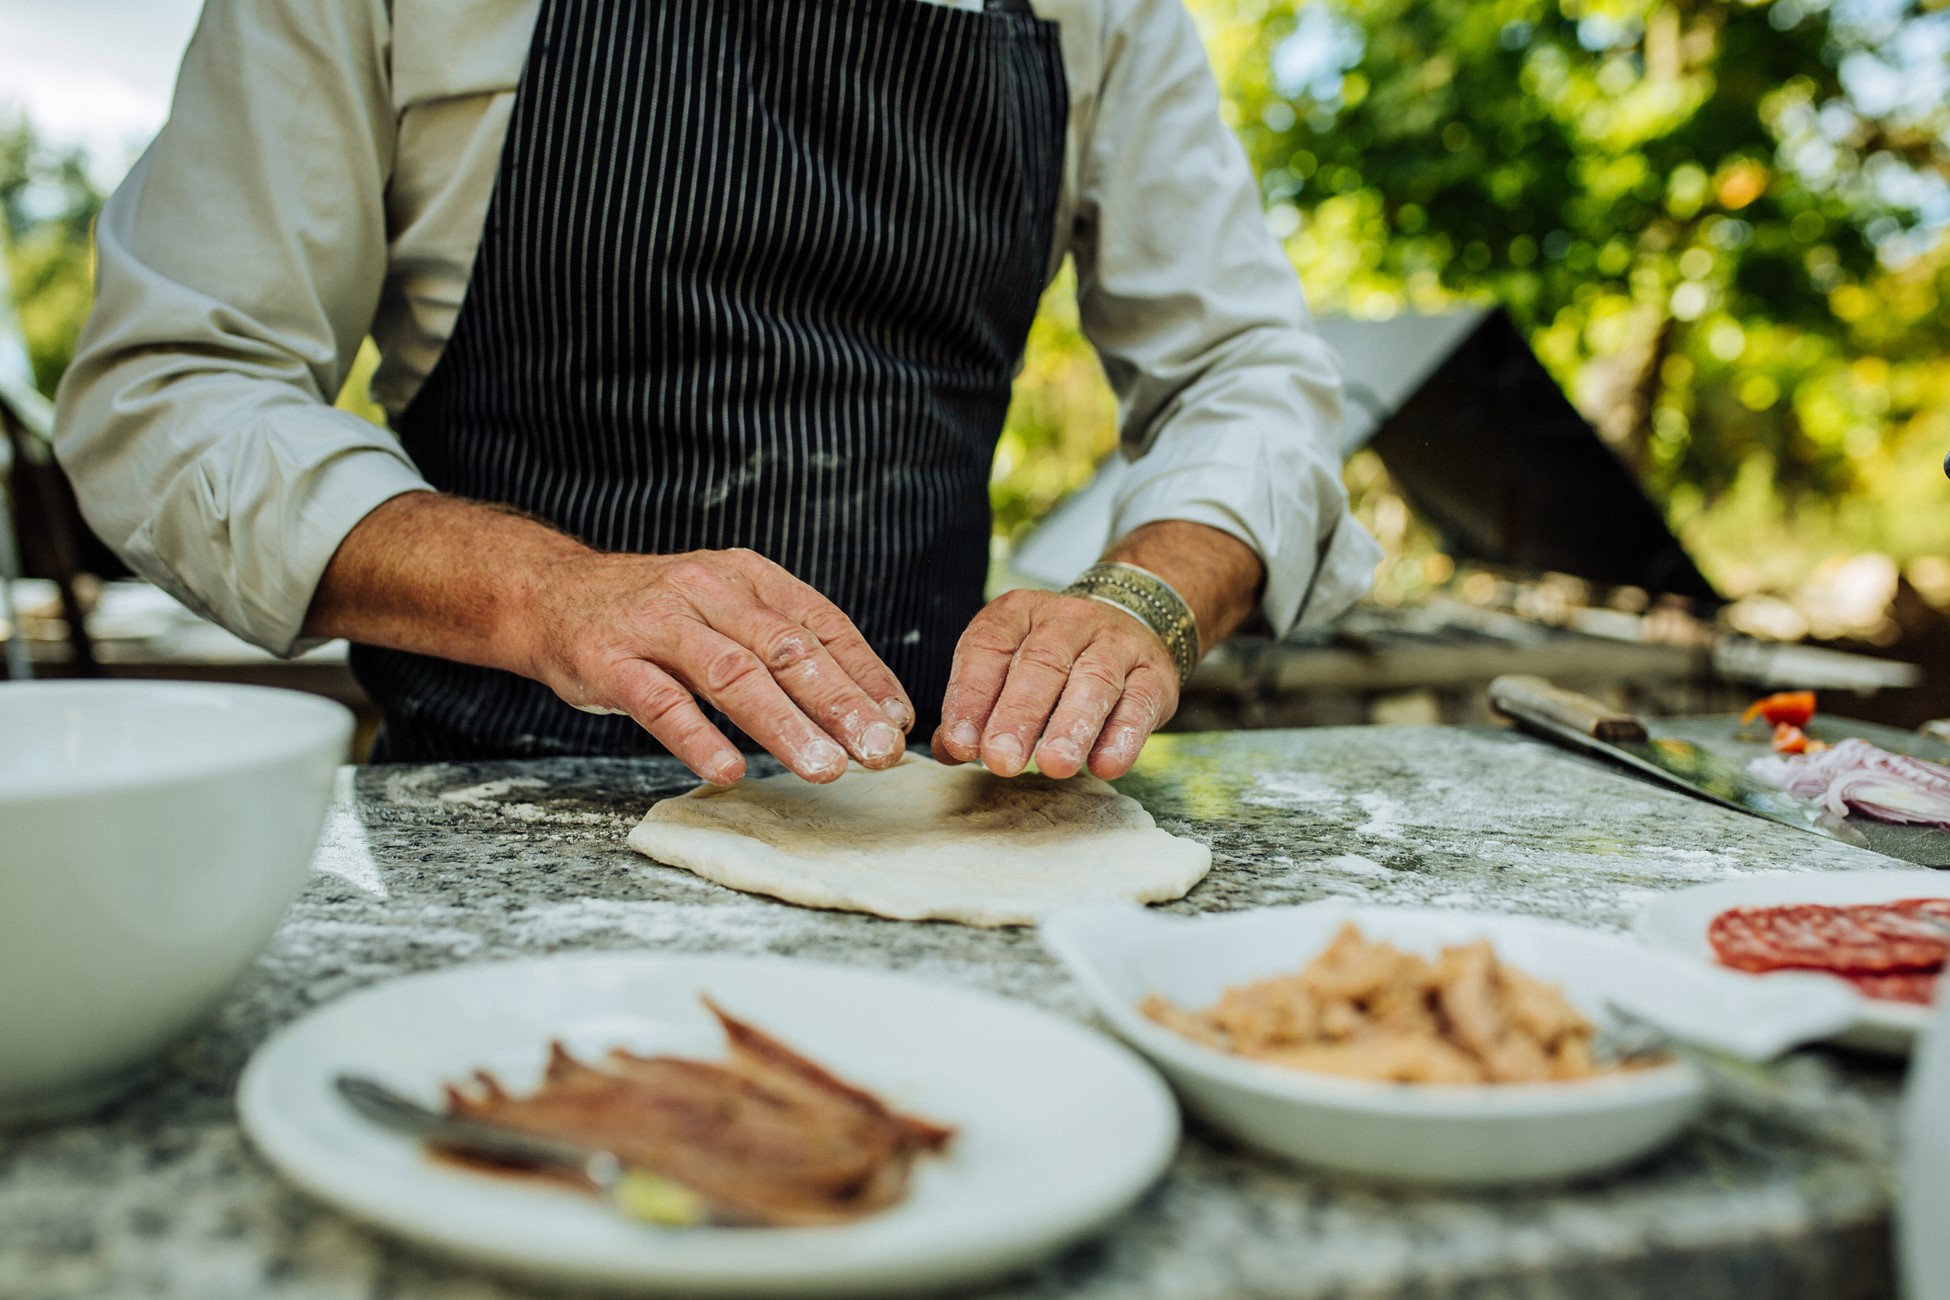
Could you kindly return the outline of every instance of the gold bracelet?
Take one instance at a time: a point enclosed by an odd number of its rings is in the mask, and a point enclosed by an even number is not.
[[[1093,566],[1066,589],[1064,594],[1082,596],[1115,606],[1139,619],[1159,636],[1173,659],[1182,687],[1190,678],[1200,658],[1200,639],[1196,622],[1188,603],[1167,581],[1143,568],[1119,562],[1101,562]]]

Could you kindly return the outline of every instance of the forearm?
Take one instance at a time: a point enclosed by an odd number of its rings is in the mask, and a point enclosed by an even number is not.
[[[564,561],[594,554],[585,545],[545,524],[508,510],[430,492],[415,492],[392,498],[368,514],[344,539],[327,567],[307,613],[304,630],[307,636],[336,637],[523,673],[533,673],[527,634],[546,576]]]
[[[698,706],[701,697],[801,776],[825,782],[845,772],[848,754],[872,768],[899,762],[914,711],[899,683],[840,610],[775,564],[746,549],[653,555],[599,552],[537,520],[489,505],[419,491],[387,501],[352,529],[329,562],[306,619],[306,631],[497,668],[536,678],[577,709],[629,715],[705,779],[726,784],[742,776],[745,762]]]
[[[1266,568],[1252,548],[1219,529],[1188,521],[1166,520],[1141,525],[1111,546],[1103,557],[1108,560],[1135,565],[1157,575],[1178,591],[1190,607],[1199,630],[1201,655],[1220,644],[1248,617],[1258,603]]]

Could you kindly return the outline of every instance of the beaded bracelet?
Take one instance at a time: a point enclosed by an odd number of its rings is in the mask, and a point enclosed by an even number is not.
[[[1149,626],[1163,641],[1178,670],[1181,686],[1188,681],[1200,657],[1199,633],[1191,609],[1182,596],[1163,579],[1143,568],[1119,562],[1096,563],[1065,590],[1065,594],[1083,596],[1120,608]]]

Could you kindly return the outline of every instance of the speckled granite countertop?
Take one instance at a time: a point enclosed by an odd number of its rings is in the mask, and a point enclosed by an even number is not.
[[[151,1087],[91,1120],[0,1138],[0,1296],[12,1300],[113,1300],[120,1297],[497,1300],[532,1293],[391,1243],[286,1187],[248,1147],[235,1122],[232,1093],[247,1056],[271,1031],[325,1001],[388,976],[488,958],[595,949],[786,954],[895,969],[998,991],[1081,1017],[1083,1003],[1026,931],[991,932],[805,910],[732,892],[636,857],[623,837],[649,803],[692,784],[674,761],[569,761],[346,769],[306,894],[212,1025],[174,1052]],[[1107,1235],[988,1295],[1113,1300],[1218,1300],[1222,1297],[1645,1297],[1833,1300],[1891,1294],[1887,1189],[1898,1066],[1839,1055],[1805,1054],[1784,1070],[1785,1085],[1833,1121],[1826,1136],[1745,1115],[1715,1113],[1678,1147],[1627,1175],[1549,1191],[1465,1195],[1387,1191],[1289,1171],[1194,1129],[1169,1177]],[[1365,728],[1161,737],[1124,785],[1172,829],[1206,840],[1216,853],[1213,874],[1173,911],[1216,912],[1332,896],[1524,913],[1613,930],[1650,894],[1748,871],[1884,867],[1886,860],[1671,794],[1512,734],[1486,730]]]

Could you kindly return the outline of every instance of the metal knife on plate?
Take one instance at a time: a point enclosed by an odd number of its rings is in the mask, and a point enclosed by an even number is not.
[[[1843,819],[1809,801],[1757,780],[1736,761],[1687,740],[1652,736],[1640,719],[1531,675],[1507,675],[1493,679],[1488,692],[1492,708],[1531,732],[1622,764],[1715,803],[1857,847],[1871,847],[1862,833]]]
[[[609,1152],[567,1141],[539,1136],[487,1122],[450,1117],[422,1105],[367,1077],[343,1074],[336,1079],[336,1089],[355,1110],[372,1121],[460,1155],[562,1174],[585,1183],[627,1218],[666,1227],[690,1227],[712,1222],[712,1213],[702,1197],[684,1186],[641,1170],[630,1168]]]

